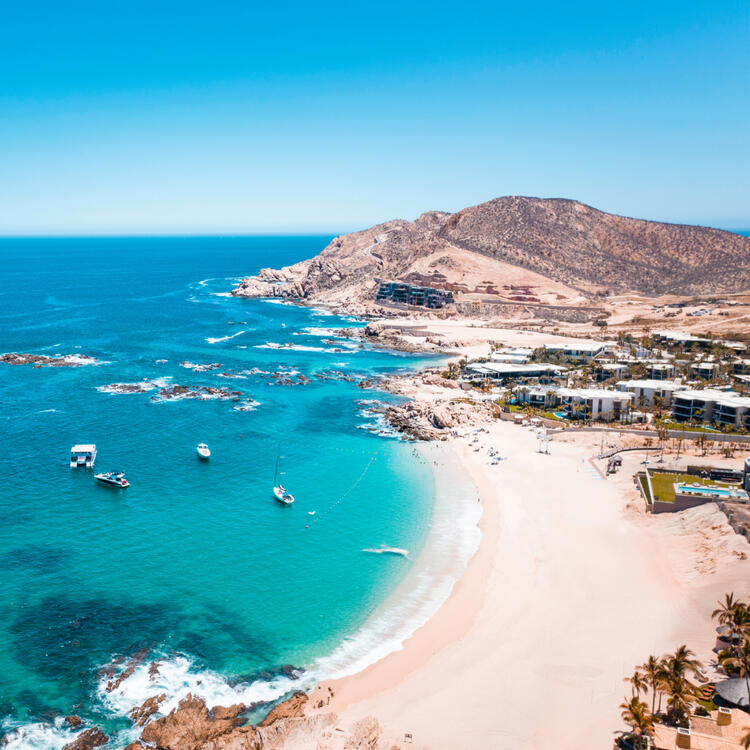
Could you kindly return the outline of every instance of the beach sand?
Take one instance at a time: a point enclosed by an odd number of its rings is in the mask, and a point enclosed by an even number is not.
[[[746,597],[750,589],[750,545],[731,531],[723,514],[711,505],[673,516],[647,516],[631,479],[643,454],[626,454],[620,473],[603,479],[601,464],[589,460],[598,450],[601,437],[595,434],[559,435],[552,441],[549,455],[537,453],[537,438],[531,429],[498,421],[474,443],[465,438],[453,439],[435,450],[456,452],[480,494],[483,509],[480,546],[440,611],[397,650],[356,675],[321,686],[322,692],[331,687],[335,695],[326,709],[340,713],[339,726],[346,731],[365,716],[378,717],[387,742],[412,747],[457,750],[480,748],[608,748],[622,726],[619,705],[630,689],[622,680],[650,654],[662,654],[684,643],[708,661],[715,631],[709,615],[717,599],[729,590]],[[487,451],[492,447],[508,458],[490,467]]]

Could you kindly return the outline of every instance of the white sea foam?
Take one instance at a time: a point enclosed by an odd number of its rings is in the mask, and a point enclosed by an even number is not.
[[[39,410],[38,413],[49,413],[56,412],[59,410],[52,408],[49,409]]]
[[[248,399],[238,403],[238,404],[233,407],[234,410],[244,412],[255,411],[260,404],[261,403],[252,399]]]
[[[292,691],[312,684],[311,679],[296,680],[283,676],[270,680],[260,680],[232,685],[221,675],[211,670],[199,669],[187,656],[179,655],[156,659],[159,663],[158,673],[152,679],[149,673],[150,663],[139,664],[131,676],[123,680],[119,686],[110,692],[106,690],[108,678],[103,678],[96,687],[97,697],[106,709],[120,716],[125,716],[134,708],[143,704],[147,698],[163,693],[167,696],[159,708],[160,715],[166,715],[189,693],[203,698],[209,707],[228,706],[239,703],[271,702]]]
[[[245,333],[247,331],[243,329],[234,334],[221,337],[212,338],[210,337],[206,338],[205,341],[210,344],[213,344],[229,340],[234,338]]]
[[[134,383],[115,383],[96,387],[96,390],[103,393],[122,395],[137,393],[144,393],[159,388],[163,388],[168,386],[172,376],[166,376],[155,379],[139,381]]]
[[[230,297],[232,296],[231,292],[216,292],[211,294],[213,295],[211,296],[224,297]]]
[[[314,346],[297,344],[282,344],[275,342],[268,342],[261,344],[255,345],[254,348],[266,349],[283,350],[302,352],[347,353],[351,350],[360,348],[356,345],[352,347],[351,342],[342,341],[340,345],[333,347]]]
[[[41,722],[21,725],[2,724],[2,731],[6,733],[3,739],[3,750],[60,750],[67,744],[73,741],[79,732],[75,732],[65,724],[63,718],[57,718],[54,723],[45,723]]]

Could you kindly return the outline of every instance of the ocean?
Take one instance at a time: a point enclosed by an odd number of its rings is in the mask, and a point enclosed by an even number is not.
[[[322,250],[330,237],[0,239],[0,351],[74,357],[83,366],[63,367],[0,364],[0,479],[0,717],[11,749],[62,747],[73,735],[60,718],[73,713],[113,735],[112,747],[123,747],[134,735],[126,714],[150,695],[167,692],[166,711],[189,691],[216,705],[272,701],[322,678],[348,674],[399,643],[427,612],[433,587],[422,571],[411,601],[406,580],[434,522],[434,469],[412,445],[389,435],[367,402],[389,396],[357,387],[357,379],[409,370],[437,360],[375,349],[335,335],[332,329],[364,322],[274,301],[235,299],[228,294],[239,277],[304,259]],[[122,491],[97,484],[91,471],[69,468],[70,447],[78,442],[97,444],[96,471],[123,470],[132,486]],[[173,386],[240,391],[227,398],[161,398]],[[271,493],[278,454],[283,482],[297,498],[290,508],[275,502]],[[106,685],[136,653],[142,656],[132,675],[110,692]],[[195,448],[202,441],[211,447],[211,461],[199,461]],[[399,589],[403,614],[383,605]],[[408,550],[408,556],[372,553],[384,546]],[[112,384],[137,384],[137,392],[120,393]],[[160,662],[157,675],[147,674],[152,661]]]

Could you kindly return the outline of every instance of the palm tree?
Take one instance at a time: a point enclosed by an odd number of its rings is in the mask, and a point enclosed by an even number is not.
[[[626,723],[631,726],[633,736],[637,741],[637,748],[644,748],[643,741],[645,737],[650,735],[653,730],[653,717],[648,711],[647,705],[636,697],[632,697],[629,702],[625,701],[619,706],[622,710],[621,716]]]
[[[700,661],[695,658],[695,654],[683,644],[675,651],[674,655],[668,655],[666,658],[666,666],[668,671],[671,676],[687,679],[687,674],[692,672],[693,676],[702,666]]]
[[[637,667],[631,677],[626,677],[624,681],[631,683],[632,697],[640,697],[640,693],[647,688],[647,683],[643,674],[642,674]]]
[[[691,707],[691,700],[695,695],[695,690],[693,685],[686,679],[670,674],[665,681],[666,690],[669,695],[667,702],[667,716],[669,721],[676,725],[683,724],[689,715]]]
[[[643,676],[652,692],[652,700],[651,715],[655,714],[656,698],[658,692],[661,699],[660,691],[664,681],[665,673],[665,669],[663,661],[655,656],[650,655],[647,660],[640,668]]]
[[[735,598],[733,593],[726,594],[724,602],[719,601],[719,608],[715,609],[712,614],[712,619],[717,619],[720,624],[728,628],[730,639],[733,645],[738,636],[741,640],[746,640],[750,629],[750,608],[743,602]]]
[[[664,663],[665,668],[664,683],[666,691],[669,695],[667,703],[669,720],[676,724],[686,719],[691,706],[691,700],[696,694],[696,687],[688,680],[688,674],[694,675],[701,667],[701,663],[695,658],[695,654],[685,645],[681,645],[673,655],[666,656]]]

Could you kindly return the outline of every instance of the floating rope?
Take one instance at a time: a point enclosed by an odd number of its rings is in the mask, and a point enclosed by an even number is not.
[[[375,460],[377,456],[373,455],[358,478],[350,488],[342,495],[328,508],[320,514],[317,515],[312,519],[312,523],[315,523],[319,520],[327,515],[337,507],[357,486],[362,480],[368,471],[371,465]],[[308,528],[309,524],[305,526]]]

